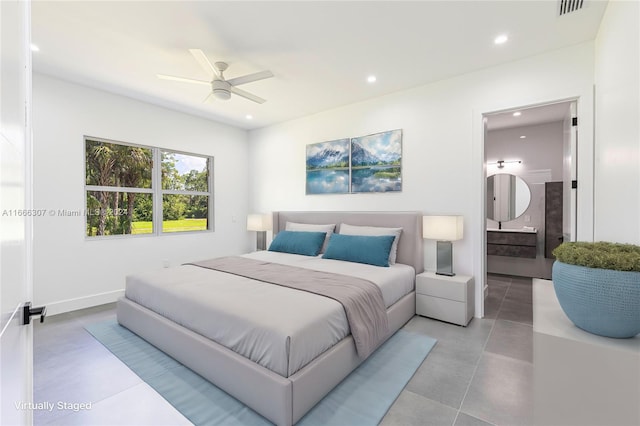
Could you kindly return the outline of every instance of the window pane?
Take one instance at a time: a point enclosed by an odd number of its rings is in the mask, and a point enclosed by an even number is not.
[[[208,158],[183,154],[167,151],[162,151],[162,188],[169,190],[182,190],[208,192]]]
[[[152,194],[147,194],[124,192],[96,191],[87,191],[86,219],[87,223],[86,236],[122,235],[129,234],[148,234],[153,232],[152,220],[153,204]]]
[[[199,231],[208,229],[208,206],[209,196],[169,195],[163,195],[163,232]]]
[[[90,140],[86,140],[85,152],[86,174],[86,185],[146,188],[151,188],[152,174],[152,152],[151,148],[145,148]]]

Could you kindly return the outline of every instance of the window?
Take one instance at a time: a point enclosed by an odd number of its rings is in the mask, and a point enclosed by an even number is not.
[[[86,237],[160,233],[211,230],[212,195],[212,179],[213,157],[112,142],[94,138],[85,138]]]
[[[162,209],[163,215],[162,228],[163,232],[173,232],[207,230],[208,226],[209,208],[209,179],[210,159],[205,157],[169,151],[162,151]]]

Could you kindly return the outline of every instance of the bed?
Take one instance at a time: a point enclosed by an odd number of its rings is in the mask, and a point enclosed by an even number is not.
[[[276,424],[290,425],[296,422],[325,395],[363,361],[361,346],[356,347],[343,307],[334,300],[302,291],[270,285],[247,277],[208,268],[203,265],[187,265],[128,277],[126,295],[118,301],[117,314],[119,323],[190,368]],[[240,256],[248,262],[276,264],[311,271],[330,272],[357,277],[374,282],[379,287],[389,329],[376,347],[406,323],[415,313],[414,275],[423,271],[422,232],[422,218],[420,213],[321,212],[275,212],[273,219],[274,234],[284,231],[288,223],[321,224],[338,224],[336,232],[340,232],[340,224],[403,228],[397,244],[397,261],[386,269],[348,262],[266,251]],[[215,282],[214,293],[204,290]]]

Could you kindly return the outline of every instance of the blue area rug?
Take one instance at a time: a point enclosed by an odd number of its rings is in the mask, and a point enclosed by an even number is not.
[[[271,425],[269,421],[189,369],[114,321],[108,321],[85,326],[91,334],[195,425]],[[361,365],[319,402],[297,425],[308,426],[333,425],[339,426],[350,425],[377,425],[436,343],[435,339],[415,333],[400,330],[386,342]]]

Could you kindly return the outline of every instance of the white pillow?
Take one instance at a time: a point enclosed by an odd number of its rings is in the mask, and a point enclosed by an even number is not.
[[[325,240],[321,249],[319,253],[324,253],[330,237],[335,229],[336,224],[308,224],[302,223],[286,222],[285,230],[290,231],[315,232],[326,232]]]
[[[398,242],[403,228],[392,228],[368,226],[357,226],[341,223],[339,233],[345,235],[379,236],[392,235],[395,237],[389,255],[389,264],[395,264],[396,262]]]

